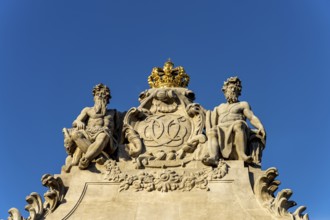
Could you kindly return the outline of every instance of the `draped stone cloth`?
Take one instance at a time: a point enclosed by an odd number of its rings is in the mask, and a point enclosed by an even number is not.
[[[101,133],[104,133],[111,138],[112,138],[112,134],[111,136],[109,128],[103,127],[86,127],[85,131],[84,129],[83,131],[84,135],[93,143],[98,135]]]
[[[224,158],[229,158],[233,152],[233,146],[235,138],[235,134],[233,130],[233,127],[238,124],[239,125],[243,125],[244,132],[246,133],[246,137],[249,137],[250,130],[248,127],[247,123],[243,120],[235,120],[237,121],[232,121],[223,123],[219,123],[216,128],[217,130],[218,141],[220,148],[221,153]]]

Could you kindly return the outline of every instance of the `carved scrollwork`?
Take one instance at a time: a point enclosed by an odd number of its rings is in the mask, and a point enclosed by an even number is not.
[[[125,149],[126,151],[129,155],[130,156],[134,158],[138,157],[141,154],[142,150],[142,142],[139,135],[130,125],[126,124],[125,124],[123,128],[123,131],[125,135],[125,137],[128,141],[129,142],[125,145]]]
[[[24,220],[24,219],[21,215],[20,211],[16,208],[12,208],[8,210],[9,216],[7,219],[8,220]]]
[[[288,209],[296,205],[295,201],[289,200],[293,193],[291,189],[284,189],[279,192],[275,197],[274,194],[280,184],[280,181],[274,179],[278,176],[278,172],[276,168],[270,168],[265,171],[265,173],[256,180],[254,187],[254,191],[257,199],[262,206],[266,208],[276,217],[280,219],[301,220],[309,220],[308,214],[303,214],[307,207],[301,206],[293,213],[289,212]]]
[[[142,151],[142,142],[140,138],[140,135],[134,130],[133,126],[140,120],[144,120],[146,117],[148,113],[146,112],[142,109],[135,108],[131,108],[127,113],[124,119],[123,133],[128,143],[126,145],[125,149],[131,157],[137,157]]]
[[[25,210],[29,212],[30,216],[26,219],[29,220],[36,220],[41,219],[43,215],[45,210],[44,210],[41,196],[38,193],[34,192],[25,198],[28,204],[28,205],[25,206]]]
[[[29,212],[29,216],[26,218],[22,217],[18,209],[12,208],[8,211],[9,215],[8,220],[39,220],[44,219],[44,217],[53,212],[63,200],[65,195],[66,190],[61,179],[59,177],[55,178],[49,174],[43,175],[41,180],[43,185],[50,189],[44,194],[44,202],[39,194],[35,192],[32,193],[26,197],[27,204],[24,209]]]
[[[48,174],[44,174],[41,179],[43,186],[50,188],[49,189],[44,195],[45,201],[44,206],[46,210],[50,213],[54,211],[64,198],[65,192],[66,191],[62,181],[59,177],[55,178],[52,175]]]
[[[197,103],[191,103],[186,107],[186,111],[188,115],[192,120],[193,121],[192,126],[192,130],[191,135],[183,149],[186,152],[193,152],[196,148],[198,144],[205,143],[206,141],[206,137],[203,133],[202,134],[205,123],[205,116],[203,108]]]
[[[34,192],[32,192],[28,197],[27,195],[26,200],[28,204],[25,206],[25,210],[29,212],[29,217],[27,218],[22,217],[22,216],[18,209],[16,208],[12,208],[8,211],[9,215],[8,220],[38,220],[43,218],[44,210],[42,201],[41,197],[38,193]]]
[[[135,159],[138,169],[149,167],[159,168],[183,166],[191,160],[194,152],[199,145],[206,142],[206,137],[203,133],[205,118],[204,109],[197,103],[193,103],[194,97],[194,93],[188,89],[182,88],[157,88],[143,92],[140,106],[136,108],[131,108],[127,113],[124,119],[124,127],[123,131],[125,138],[125,149],[129,156]]]

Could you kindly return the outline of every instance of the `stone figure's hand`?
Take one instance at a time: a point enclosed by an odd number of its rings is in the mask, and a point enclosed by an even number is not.
[[[111,133],[111,129],[109,127],[105,126],[102,128],[107,132]]]
[[[84,123],[80,121],[76,121],[76,125],[78,129],[78,130],[85,129],[85,123]]]
[[[262,128],[258,130],[258,134],[264,138],[266,138],[266,133],[264,128]]]

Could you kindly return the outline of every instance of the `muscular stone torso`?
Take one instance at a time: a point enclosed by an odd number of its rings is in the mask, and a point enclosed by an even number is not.
[[[112,127],[114,127],[110,125],[114,123],[113,120],[112,116],[110,115],[108,111],[107,111],[106,115],[99,114],[95,113],[94,109],[91,108],[88,112],[87,128],[88,127],[108,127],[109,129]]]
[[[244,111],[244,107],[242,106],[240,102],[236,102],[238,103],[227,104],[229,103],[222,104],[218,107],[217,107],[218,123],[223,123],[232,122],[238,120],[243,120],[245,121],[246,119],[243,112]]]

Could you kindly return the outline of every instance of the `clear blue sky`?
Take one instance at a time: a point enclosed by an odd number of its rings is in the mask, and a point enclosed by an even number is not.
[[[0,218],[8,218],[7,210],[12,207],[18,207],[24,215],[25,197],[33,191],[43,194],[46,190],[39,180],[44,173],[59,174],[66,156],[63,144],[62,127],[69,127],[82,108],[93,104],[91,92],[93,86],[101,81],[111,87],[113,97],[109,107],[123,111],[138,105],[138,94],[148,88],[147,79],[153,67],[162,65],[170,57],[176,65],[184,66],[191,79],[189,88],[196,93],[198,103],[208,110],[225,101],[220,89],[224,80],[230,76],[239,76],[243,82],[242,100],[247,100],[266,128],[268,138],[263,160],[263,169],[274,166],[279,169],[281,188],[290,188],[295,192],[292,198],[300,205],[306,205],[311,219],[330,219],[329,209],[330,199],[329,181],[330,141],[330,99],[328,90],[330,81],[330,1],[281,0],[277,1],[252,0],[202,1],[146,1],[50,1],[36,0],[32,1],[2,0],[0,4],[0,94],[1,105],[0,148],[1,173],[0,178]]]

